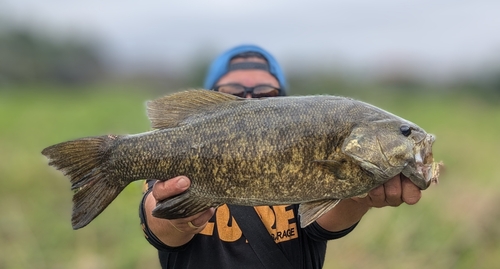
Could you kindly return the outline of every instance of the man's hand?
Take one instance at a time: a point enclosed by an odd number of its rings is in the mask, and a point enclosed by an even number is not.
[[[333,232],[340,231],[349,227],[360,221],[363,216],[370,208],[374,207],[379,208],[387,206],[398,206],[404,203],[411,205],[417,203],[421,197],[421,190],[402,174],[401,174],[394,177],[381,186],[374,189],[369,192],[366,197],[346,199],[342,200],[338,205],[322,216],[317,220],[318,224],[323,227],[323,228]]]
[[[420,200],[421,196],[421,190],[406,177],[404,175],[400,174],[386,182],[386,183],[370,191],[366,197],[362,198],[351,198],[359,203],[366,205],[370,207],[374,207],[378,208],[388,206],[400,206],[403,202],[410,205],[416,204]]]
[[[215,212],[215,208],[211,208],[203,212],[185,218],[172,220],[162,219],[154,217],[151,212],[155,207],[158,201],[161,201],[173,196],[180,194],[189,188],[190,184],[190,180],[184,176],[180,176],[164,181],[157,181],[153,187],[151,192],[146,199],[145,206],[145,210],[147,214],[147,220],[150,230],[165,244],[173,247],[185,244],[191,240],[193,236],[201,231],[206,225]]]

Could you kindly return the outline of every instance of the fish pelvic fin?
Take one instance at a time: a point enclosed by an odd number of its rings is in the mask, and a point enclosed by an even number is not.
[[[154,217],[168,219],[176,219],[188,217],[204,211],[212,207],[218,207],[223,203],[212,202],[206,199],[196,199],[191,191],[188,188],[188,190],[178,195],[164,200],[157,203],[156,207],[153,209],[152,214]]]
[[[298,211],[300,218],[300,223],[301,229],[309,225],[315,221],[324,214],[335,207],[341,200],[339,199],[329,199],[327,200],[323,200],[304,203],[300,204]]]
[[[161,129],[179,126],[184,120],[193,115],[203,113],[216,107],[222,103],[240,100],[246,100],[229,94],[208,90],[199,89],[197,90],[190,90],[176,93],[162,97],[152,101],[147,102],[147,113],[153,129]]]
[[[113,178],[107,173],[106,164],[109,154],[109,146],[119,137],[115,136],[109,135],[107,136],[91,137],[74,140],[61,143],[45,148],[41,153],[49,159],[49,164],[62,172],[65,176],[69,177],[72,184],[71,188],[74,192],[73,199],[72,228],[76,230],[85,226],[101,213],[118,195],[128,184],[118,179]]]

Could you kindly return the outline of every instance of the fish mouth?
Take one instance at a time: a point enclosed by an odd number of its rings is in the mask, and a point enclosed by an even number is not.
[[[432,151],[432,146],[435,140],[435,136],[427,133],[427,136],[415,146],[414,165],[409,165],[405,167],[410,169],[404,169],[403,174],[409,178],[416,185],[423,190],[427,189],[432,183],[437,184],[440,172],[441,167],[443,166],[442,162],[434,162]]]

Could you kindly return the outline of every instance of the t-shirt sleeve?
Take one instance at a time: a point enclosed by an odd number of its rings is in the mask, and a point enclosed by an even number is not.
[[[350,227],[346,229],[340,231],[334,232],[329,231],[320,226],[317,222],[313,222],[311,225],[307,226],[304,230],[308,237],[316,241],[332,240],[341,238],[352,232],[359,222],[356,223]]]

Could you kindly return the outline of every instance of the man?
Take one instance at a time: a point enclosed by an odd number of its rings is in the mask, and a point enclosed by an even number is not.
[[[160,262],[163,268],[277,268],[281,266],[285,268],[321,268],[324,261],[327,241],[345,236],[352,231],[365,213],[373,207],[398,206],[403,203],[414,204],[418,202],[421,196],[420,189],[402,175],[398,175],[383,185],[373,190],[364,198],[345,199],[306,228],[300,228],[297,211],[299,205],[275,206],[242,207],[223,205],[216,209],[212,208],[187,218],[171,220],[154,218],[151,213],[157,202],[179,194],[189,188],[190,180],[183,175],[164,181],[148,180],[148,189],[141,205],[140,215],[144,231],[149,242],[159,250]],[[227,93],[246,98],[286,96],[286,82],[282,70],[272,55],[259,47],[246,45],[234,48],[222,54],[211,65],[205,81],[205,88]],[[263,230],[265,235],[261,237],[254,237]],[[268,240],[272,240],[270,246],[263,247]]]

